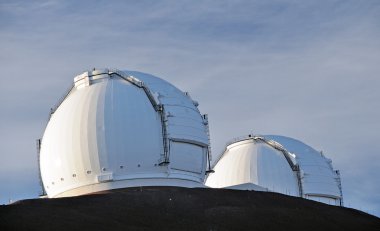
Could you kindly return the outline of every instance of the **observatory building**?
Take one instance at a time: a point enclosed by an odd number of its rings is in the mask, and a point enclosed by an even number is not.
[[[188,93],[181,91],[167,82],[154,76],[138,72],[126,71],[113,71],[105,69],[86,72],[75,77],[73,85],[65,96],[51,112],[50,118],[42,138],[38,140],[40,175],[44,189],[48,197],[55,197],[74,196],[112,189],[139,186],[165,186],[204,187],[204,180],[210,153],[208,123],[207,115],[201,115],[197,107],[198,103],[190,98]]]
[[[318,201],[333,205],[343,205],[343,199],[339,171],[333,170],[331,160],[309,146],[297,140],[281,136],[258,136],[250,135],[236,139],[229,143],[211,171],[210,170],[210,141],[207,115],[202,115],[198,109],[198,103],[192,99],[188,93],[181,91],[169,83],[157,77],[140,72],[99,69],[83,73],[75,77],[74,82],[67,93],[51,111],[49,120],[42,138],[37,141],[41,182],[45,193],[50,198],[82,195],[112,189],[142,186],[168,186],[225,188],[251,190],[271,191]]]
[[[297,196],[321,202],[332,205],[343,205],[343,199],[339,171],[333,169],[331,160],[326,158],[322,153],[299,141],[294,139],[282,136],[259,136],[249,135],[249,136],[238,138],[228,144],[224,152],[216,163],[213,169],[215,172],[210,174],[205,182],[207,186],[215,188],[226,188],[248,190],[252,190],[271,191],[293,196]]]

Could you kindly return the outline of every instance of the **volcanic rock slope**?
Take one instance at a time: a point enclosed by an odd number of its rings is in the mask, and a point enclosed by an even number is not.
[[[64,230],[68,231],[81,230],[186,230],[340,230],[380,230],[380,219],[376,217],[357,210],[328,205],[295,197],[287,196],[275,193],[231,190],[223,189],[165,187],[141,187],[115,190],[89,195],[68,198],[23,200],[10,205],[0,206],[0,230],[48,230],[57,231]]]

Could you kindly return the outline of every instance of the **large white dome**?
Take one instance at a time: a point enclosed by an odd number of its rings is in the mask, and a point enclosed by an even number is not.
[[[342,205],[343,201],[340,180],[339,171],[334,171],[330,159],[328,159],[321,153],[300,141],[288,137],[280,136],[261,136],[249,135],[249,136],[238,138],[228,144],[224,152],[214,166],[215,173],[210,174],[206,181],[206,185],[210,187],[223,188],[248,189],[271,191],[294,196],[298,196],[334,205]]]
[[[52,112],[51,116],[40,144],[40,171],[44,189],[49,197],[56,197],[78,195],[115,188],[154,185],[170,185],[188,187],[202,187],[204,179],[209,152],[208,122],[206,115],[201,115],[197,107],[197,102],[192,100],[188,94],[181,91],[165,81],[154,76],[138,72],[124,71],[94,70],[75,77],[73,87],[67,95]]]

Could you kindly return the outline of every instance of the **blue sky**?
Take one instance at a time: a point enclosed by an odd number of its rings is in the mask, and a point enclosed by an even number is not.
[[[380,1],[374,1],[197,1],[0,1],[0,154],[2,158],[0,165],[0,202],[36,196],[39,191],[35,142],[42,134],[47,121],[49,109],[54,105],[71,83],[74,76],[88,69],[106,67],[135,70],[150,73],[164,78],[184,91],[189,91],[194,99],[200,102],[201,112],[209,114],[214,157],[219,155],[229,139],[250,133],[286,135],[301,140],[326,154],[341,171],[345,205],[380,216],[380,90]]]

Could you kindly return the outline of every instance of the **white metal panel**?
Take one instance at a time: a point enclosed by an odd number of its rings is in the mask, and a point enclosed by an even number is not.
[[[223,155],[214,168],[214,173],[209,174],[205,184],[210,187],[219,188],[243,184],[248,183],[257,183],[257,173],[256,168],[251,167],[257,164],[257,159],[256,150],[251,140],[237,144],[234,144],[233,147],[228,147]]]
[[[306,198],[312,200],[327,204],[332,205],[334,205],[339,206],[340,204],[340,200],[338,198],[334,198],[318,196],[306,196]]]
[[[168,105],[165,107],[167,115],[168,133],[170,138],[180,138],[192,140],[200,142],[208,145],[208,138],[205,131],[205,126],[202,119],[198,111],[192,108],[177,106]]]
[[[205,125],[201,115],[198,109],[191,98],[183,92],[179,90],[169,83],[161,79],[155,77],[151,75],[139,72],[129,71],[123,71],[130,75],[135,76],[139,79],[142,80],[157,97],[160,103],[164,105],[166,113],[168,134],[169,138],[186,139],[197,141],[207,145],[209,143]]]
[[[258,178],[257,185],[267,188],[271,191],[294,196],[299,196],[299,191],[297,179],[295,172],[291,168],[286,159],[281,151],[279,151],[264,143],[256,143],[257,150],[258,154],[257,161],[257,165],[251,167],[257,168]]]
[[[170,147],[171,154],[170,159],[170,167],[173,169],[191,172],[200,173],[204,172],[205,166],[205,156],[206,148],[196,145],[187,143],[179,142],[171,142]]]
[[[67,188],[80,186],[96,182],[96,174],[99,173],[99,159],[96,145],[97,141],[97,125],[96,123],[98,112],[93,113],[89,113],[97,103],[99,98],[103,95],[105,83],[100,83],[90,88],[74,89],[69,97],[70,99],[64,101],[51,117],[50,121],[45,131],[41,147],[41,174],[46,190],[50,195],[54,195]]]
[[[255,191],[261,191],[266,192],[270,191],[268,189],[263,187],[256,184],[250,183],[244,183],[246,184],[232,185],[234,186],[225,187],[223,188],[228,189],[244,190]]]
[[[296,155],[296,160],[299,165],[302,172],[302,182],[304,194],[312,194],[329,195],[333,197],[340,197],[340,191],[338,186],[337,177],[338,177],[334,171],[331,164],[331,160],[326,158],[324,155],[307,145],[297,140],[290,138],[282,136],[264,136],[270,139],[272,139],[282,144],[286,149],[288,151]]]
[[[131,172],[138,173],[161,171],[157,166],[158,161],[163,152],[160,116],[154,109],[142,89],[135,86],[121,79],[115,78],[110,80],[106,90],[104,119],[105,139],[107,161],[101,163],[101,169],[112,170],[115,175],[124,175]]]

